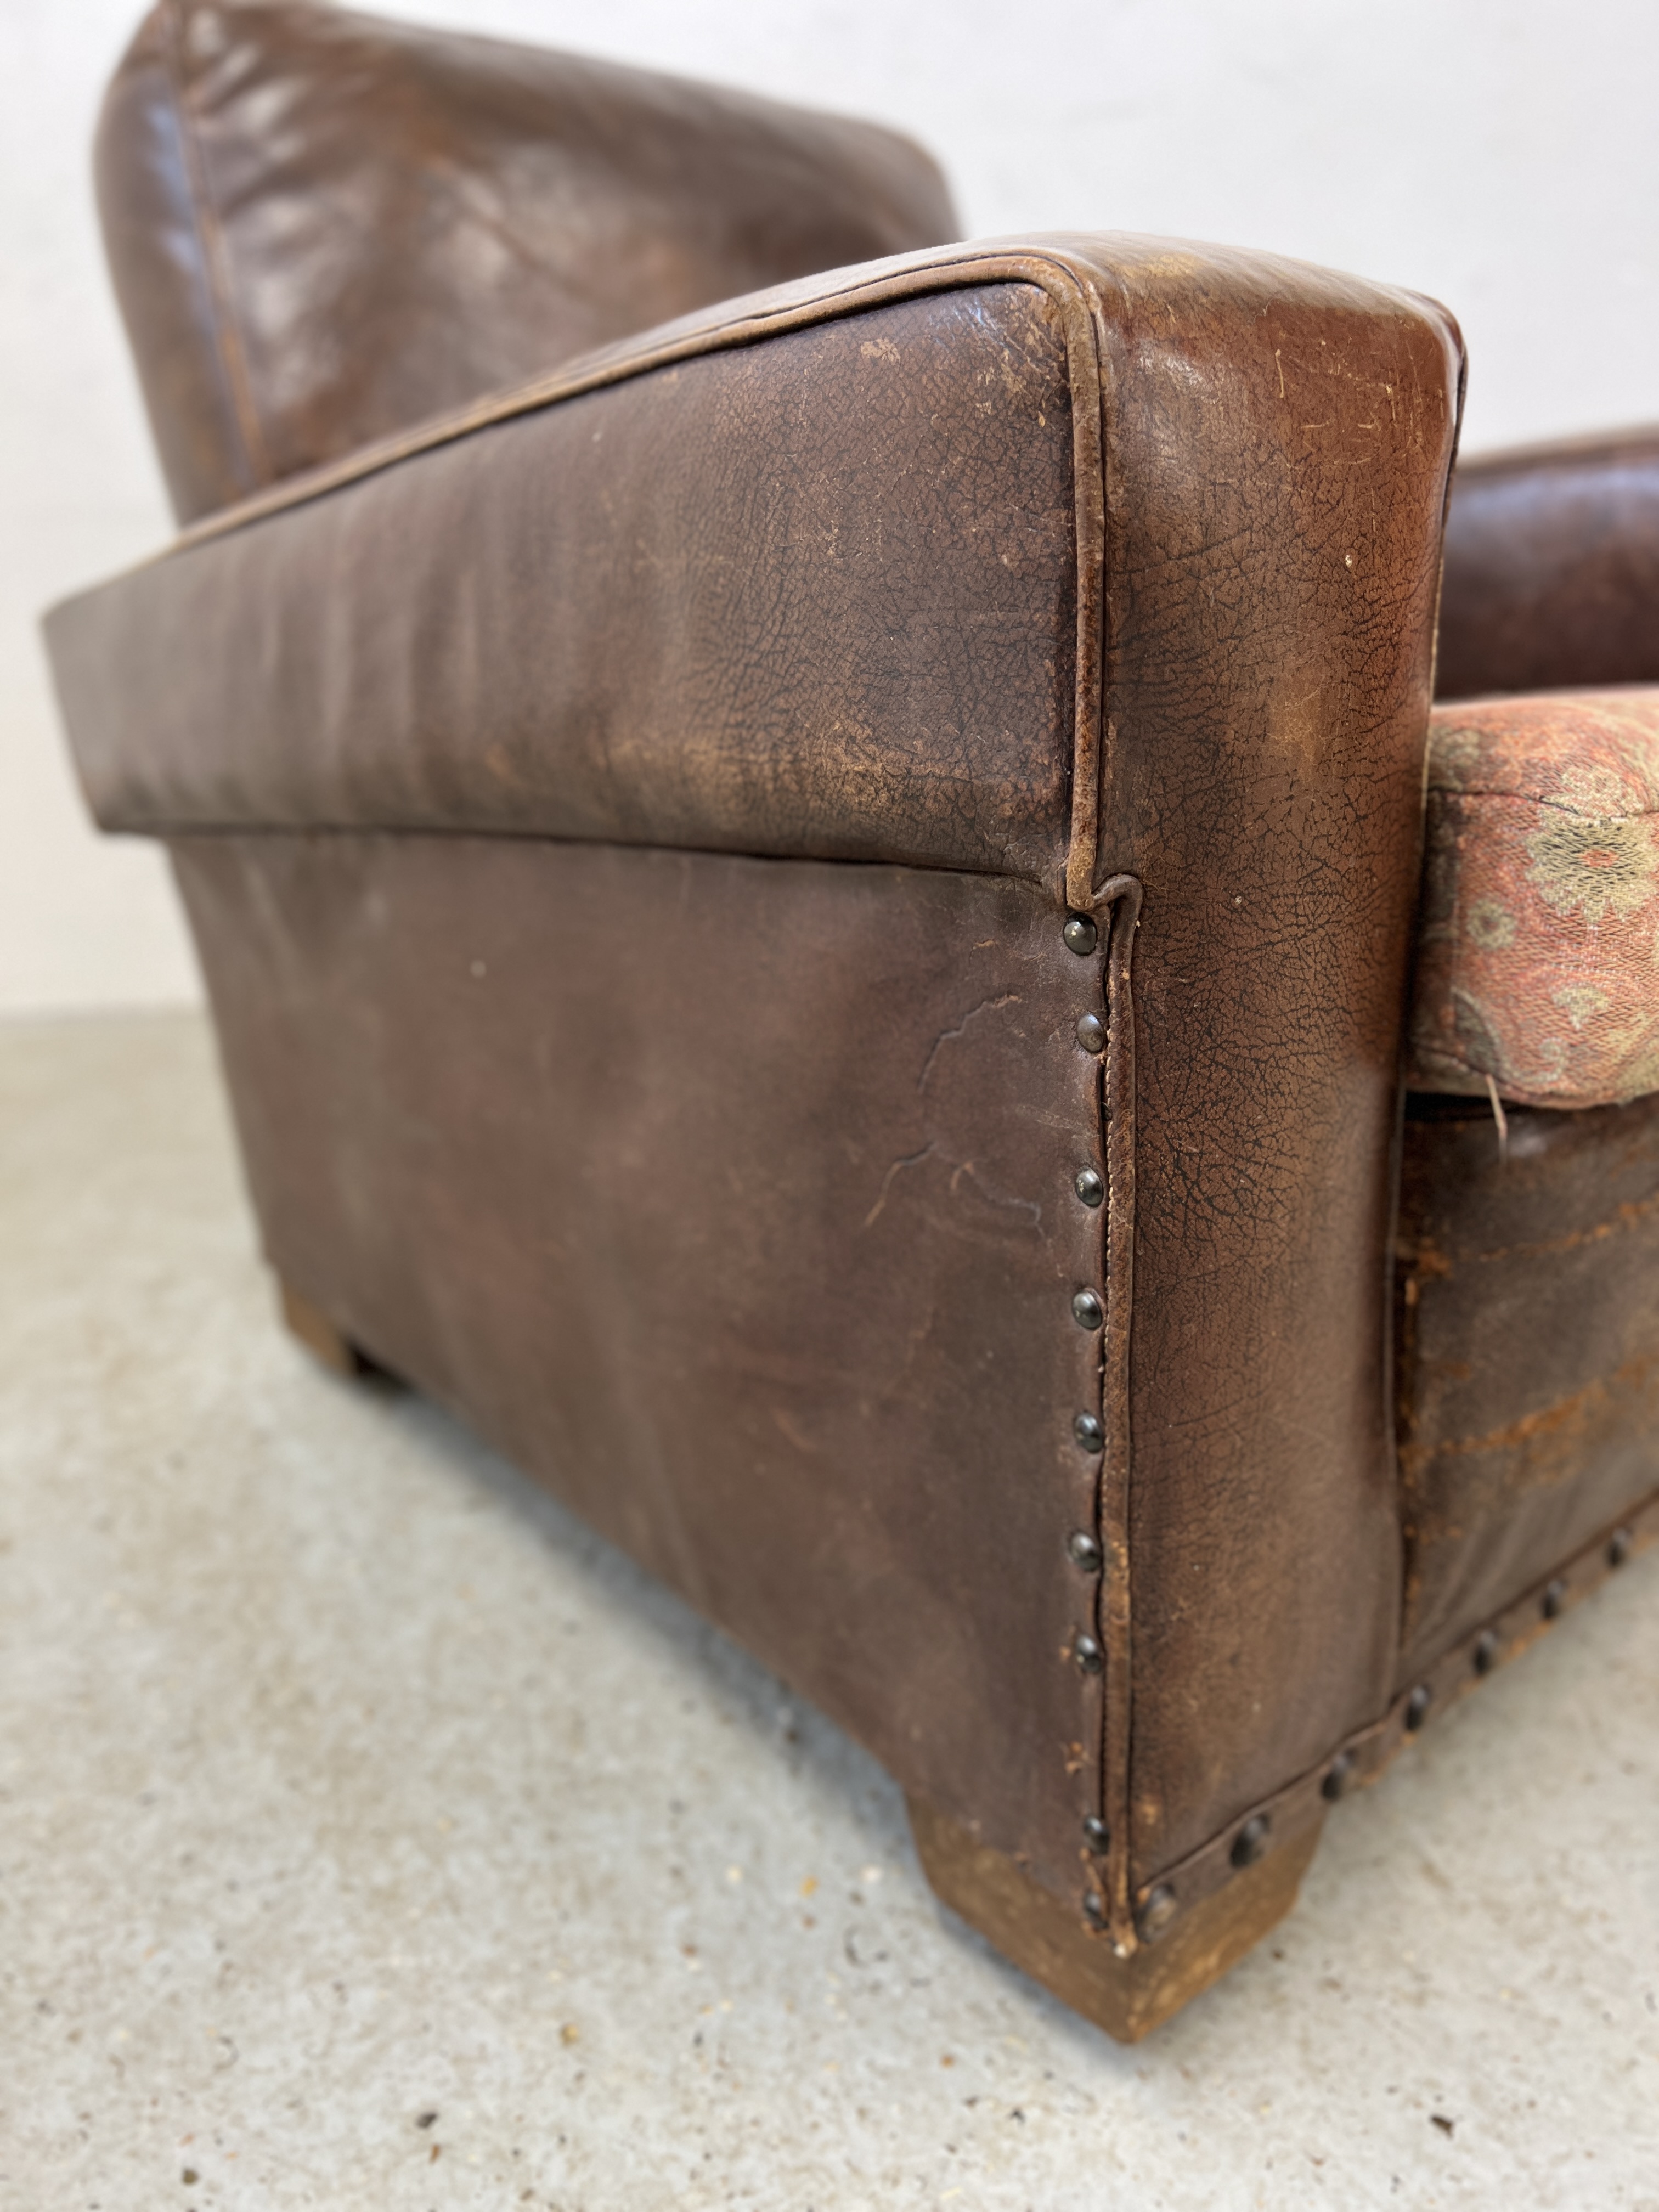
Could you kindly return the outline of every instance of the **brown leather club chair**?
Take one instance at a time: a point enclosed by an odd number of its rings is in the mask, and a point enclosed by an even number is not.
[[[1401,1107],[1441,540],[1462,369],[1452,319],[1422,298],[1275,258],[1152,239],[1054,236],[963,245],[932,162],[891,133],[586,61],[267,0],[171,0],[145,21],[108,97],[98,169],[112,265],[183,534],[166,554],[53,612],[49,637],[77,763],[100,823],[167,841],[201,953],[255,1206],[294,1327],[339,1365],[367,1356],[447,1403],[836,1717],[899,1778],[934,1887],[1021,1965],[1118,2036],[1137,2037],[1213,1978],[1289,1906],[1331,1800],[1377,1772],[1415,1728],[1650,1534],[1659,1138],[1650,1104],[1516,1105],[1499,1152],[1498,1063],[1456,1014],[1412,1030],[1423,1090]],[[1486,580],[1456,651],[1501,686],[1507,581]],[[1477,720],[1455,727],[1435,805],[1468,826],[1470,745],[1521,742]],[[1540,1369],[1583,1418],[1538,1413]]]

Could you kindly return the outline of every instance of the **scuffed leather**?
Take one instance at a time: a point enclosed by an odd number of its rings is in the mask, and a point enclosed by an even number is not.
[[[1490,1111],[1460,1100],[1414,1097],[1407,1116],[1399,1231],[1397,1389],[1407,1576],[1398,1686],[1407,1687],[1450,1644],[1546,1577],[1653,1490],[1659,1410],[1659,1098],[1571,1113],[1514,1109],[1503,1146]]]
[[[1659,682],[1659,428],[1646,428],[1492,453],[1462,461],[1455,472],[1447,526],[1437,685],[1437,696],[1452,700],[1496,692]]]
[[[449,33],[295,0],[162,0],[143,23],[107,95],[97,143],[97,185],[110,260],[176,512],[187,520],[428,415],[716,300],[780,280],[949,239],[957,228],[942,176],[919,146],[880,127],[571,54]]]

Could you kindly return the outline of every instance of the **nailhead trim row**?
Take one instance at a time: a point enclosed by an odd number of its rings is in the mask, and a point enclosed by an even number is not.
[[[1221,1887],[1240,1867],[1251,1864],[1318,1819],[1350,1787],[1374,1781],[1421,1727],[1539,1638],[1560,1614],[1589,1595],[1630,1558],[1659,1542],[1659,1492],[1656,1492],[1511,1604],[1457,1641],[1414,1683],[1398,1694],[1382,1719],[1346,1739],[1314,1768],[1269,1798],[1245,1810],[1225,1831],[1134,1892],[1142,1942],[1154,1937],[1146,1918],[1152,1899],[1173,1896],[1174,1908],[1161,1911],[1156,1932],[1159,1934],[1184,1910]],[[1240,1849],[1247,1831],[1251,1843]]]

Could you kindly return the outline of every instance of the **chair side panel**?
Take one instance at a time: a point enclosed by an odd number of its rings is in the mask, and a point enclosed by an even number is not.
[[[205,968],[265,1249],[283,1278],[376,1358],[449,1406],[860,1738],[903,1781],[1077,1905],[1090,1880],[1080,1822],[1099,1808],[1100,1684],[1071,1655],[1093,1620],[1095,1583],[1068,1556],[1070,1532],[1093,1528],[1095,1468],[1073,1437],[1074,1411],[1098,1402],[1100,1338],[1073,1318],[1073,1292],[1097,1281],[1102,1219],[1073,1190],[1079,1167],[1099,1164],[1098,1061],[1077,1045],[1076,1017],[1101,997],[1100,961],[1065,949],[1055,908],[1027,887],[982,877],[499,839],[276,836],[178,841],[173,849]]]

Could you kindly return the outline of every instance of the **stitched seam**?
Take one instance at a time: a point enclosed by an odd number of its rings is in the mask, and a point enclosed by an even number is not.
[[[166,64],[180,144],[189,179],[195,231],[212,313],[216,355],[242,448],[243,466],[256,485],[270,483],[272,472],[252,392],[245,350],[234,313],[225,244],[192,108],[187,70],[185,64],[182,0],[169,0],[167,14]]]

